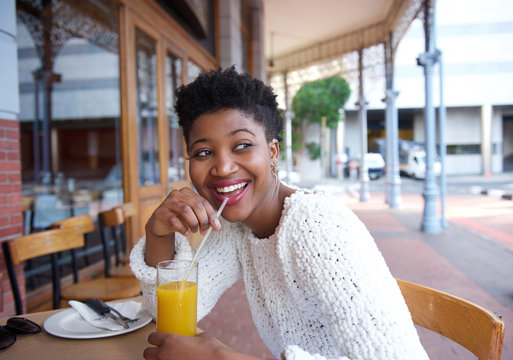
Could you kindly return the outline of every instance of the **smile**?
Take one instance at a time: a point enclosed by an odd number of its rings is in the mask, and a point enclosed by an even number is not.
[[[238,184],[222,187],[220,187],[216,188],[216,191],[221,194],[226,194],[237,190],[245,187],[246,185],[247,187],[247,182],[243,182]]]

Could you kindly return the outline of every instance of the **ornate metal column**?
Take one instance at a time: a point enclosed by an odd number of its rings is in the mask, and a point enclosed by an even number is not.
[[[434,162],[436,154],[436,141],[435,110],[433,104],[433,68],[438,60],[438,54],[435,49],[434,44],[434,14],[435,0],[425,0],[424,5],[425,53],[419,55],[417,61],[419,66],[423,66],[425,79],[425,107],[424,112],[425,130],[426,166],[423,196],[424,196],[424,209],[421,227],[422,231],[430,233],[439,233],[441,229],[440,220],[437,213],[437,198],[439,194],[434,171]]]
[[[290,108],[290,100],[288,90],[287,76],[287,72],[284,72],[283,75],[284,81],[285,103],[286,107],[285,116],[285,142],[286,150],[285,148],[286,168],[286,180],[289,185],[291,180],[290,175],[293,169],[292,162],[292,123],[291,125],[293,114]]]
[[[394,90],[394,50],[392,46],[392,32],[389,37],[389,41],[385,45],[385,66],[386,88],[386,96],[384,100],[386,104],[386,194],[386,202],[390,207],[395,208],[400,207],[402,203],[400,192],[400,188],[401,180],[399,174],[398,136],[398,111],[395,102],[399,92]]]
[[[365,202],[369,200],[369,184],[368,167],[365,160],[365,155],[368,149],[367,140],[367,102],[364,95],[363,72],[363,51],[361,48],[358,52],[359,70],[359,99],[356,105],[360,107],[358,113],[360,125],[361,145],[360,170],[359,178],[360,184],[360,201]]]

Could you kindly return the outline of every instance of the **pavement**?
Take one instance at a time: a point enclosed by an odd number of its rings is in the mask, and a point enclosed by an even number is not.
[[[421,231],[424,201],[421,194],[423,182],[410,179],[403,179],[401,197],[402,203],[400,208],[391,209],[385,203],[384,190],[384,180],[370,182],[370,201],[359,202],[359,184],[354,182],[326,181],[316,186],[331,192],[347,204],[368,227],[394,276],[444,291],[468,300],[502,315],[506,329],[502,359],[513,359],[513,308],[513,220],[513,202],[494,191],[476,191],[475,187],[479,186],[486,190],[509,191],[513,179],[512,172],[490,178],[482,177],[450,177],[447,182],[446,211],[447,226],[437,234],[428,234]],[[272,356],[260,338],[251,318],[243,283],[239,281],[223,295],[213,311],[198,324],[201,328],[212,333],[234,349],[251,355],[271,358]],[[476,359],[473,355],[459,345],[434,333],[419,327],[418,332],[422,342],[431,359]]]

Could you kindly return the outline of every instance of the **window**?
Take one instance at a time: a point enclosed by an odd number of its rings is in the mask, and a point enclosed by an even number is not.
[[[136,68],[137,90],[137,115],[139,170],[139,183],[142,185],[150,185],[160,183],[160,178],[158,128],[158,108],[157,85],[157,68],[156,41],[151,37],[136,27]]]
[[[183,134],[181,129],[178,124],[178,119],[174,109],[176,99],[175,90],[181,85],[182,67],[182,60],[168,52],[166,56],[166,104],[169,128],[169,158],[168,177],[170,182],[184,180],[185,176],[184,171],[184,157],[182,143]]]

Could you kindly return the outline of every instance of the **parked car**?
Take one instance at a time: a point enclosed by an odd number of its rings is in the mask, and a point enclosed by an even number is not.
[[[365,161],[368,168],[369,179],[378,179],[385,174],[385,162],[382,155],[378,153],[366,153],[365,156]]]
[[[426,154],[424,149],[415,149],[407,151],[402,151],[400,154],[400,173],[411,177],[417,179],[425,179],[426,165]],[[434,172],[436,176],[439,176],[441,172],[441,165],[440,160],[436,159],[433,165]]]
[[[368,170],[368,175],[371,180],[379,179],[380,177],[384,176],[385,172],[385,162],[383,156],[379,153],[365,153],[365,160]],[[346,177],[351,177],[351,169],[356,168],[358,176],[360,172],[359,158],[352,158],[347,164],[344,171]]]

